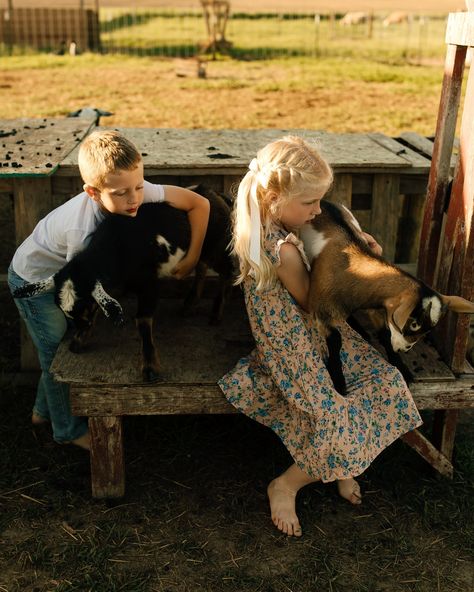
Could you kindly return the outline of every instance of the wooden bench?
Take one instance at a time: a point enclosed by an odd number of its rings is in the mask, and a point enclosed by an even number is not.
[[[251,348],[242,302],[236,297],[228,308],[222,328],[209,328],[204,314],[183,319],[178,316],[179,304],[175,299],[163,300],[157,316],[157,335],[165,371],[165,381],[154,385],[141,384],[137,372],[139,357],[138,338],[131,326],[118,333],[103,324],[96,338],[98,346],[80,358],[68,351],[66,342],[60,347],[52,368],[57,378],[71,385],[71,401],[74,414],[90,416],[92,488],[94,497],[120,497],[124,492],[122,416],[137,414],[204,413],[225,413],[233,411],[216,385],[216,380]],[[472,229],[474,167],[474,74],[471,69],[467,86],[458,162],[450,201],[447,190],[451,169],[451,159],[466,49],[467,45],[474,45],[474,14],[456,13],[449,16],[447,37],[448,47],[442,93],[425,209],[419,263],[419,275],[446,293],[458,293],[471,300],[473,296],[473,267],[474,233]],[[341,144],[341,135],[332,137],[320,132],[321,141],[336,162],[336,181],[332,197],[349,205],[367,228],[385,244],[390,259],[395,254],[402,174],[409,175],[416,167],[416,157],[425,158],[408,146],[384,136],[349,134]],[[459,408],[474,407],[474,375],[465,360],[469,318],[449,316],[435,336],[436,349],[428,343],[420,344],[403,359],[410,372],[409,385],[419,408],[436,410],[434,437],[430,440],[416,429],[403,438],[443,475],[451,476],[453,471],[451,460]],[[193,140],[203,142],[208,152],[198,161],[207,163],[208,171],[185,161],[170,168],[167,158],[176,160],[176,147],[171,140],[180,136],[178,131],[162,130],[157,134],[168,139],[162,146],[165,156],[162,168],[149,171],[158,176],[165,170],[170,180],[192,170],[199,176],[208,174],[213,165],[204,157],[219,153],[228,168],[227,183],[239,179],[249,160],[248,148],[281,134],[283,130],[252,132],[201,132],[188,136],[190,153],[193,154]],[[357,207],[361,202],[355,192],[357,171],[370,176],[371,198],[370,216],[365,219],[366,211]],[[360,146],[380,145],[385,162],[364,161],[368,154]],[[416,178],[412,177],[414,189],[407,188],[407,194],[419,195]],[[240,143],[246,134],[247,142],[244,149]],[[231,168],[232,158],[239,165]],[[245,152],[244,162],[238,161]],[[371,150],[372,160],[377,151]]]

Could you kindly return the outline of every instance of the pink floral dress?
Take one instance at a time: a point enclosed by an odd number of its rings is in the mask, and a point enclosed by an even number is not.
[[[246,306],[250,324],[257,347],[247,356],[239,360],[235,368],[217,382],[231,404],[251,418],[271,428],[281,439],[299,467],[313,478],[326,482],[359,475],[369,466],[373,459],[398,437],[420,425],[422,421],[402,375],[346,323],[339,325],[342,341],[341,357],[347,388],[347,396],[342,396],[335,390],[321,355],[325,346],[312,317],[303,310],[279,281],[270,290],[257,292],[254,278],[248,276],[243,284]],[[309,268],[300,239],[279,227],[274,227],[265,244],[266,251],[275,265],[279,265],[279,251],[282,242],[291,242],[298,247],[306,264]]]

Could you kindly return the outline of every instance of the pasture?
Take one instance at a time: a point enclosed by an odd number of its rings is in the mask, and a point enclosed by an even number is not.
[[[267,513],[266,484],[292,462],[276,435],[242,416],[196,416],[128,418],[125,424],[127,479],[127,497],[114,503],[90,499],[89,457],[84,451],[54,444],[47,430],[32,429],[29,421],[35,390],[33,383],[11,378],[19,369],[19,319],[4,282],[0,286],[0,361],[2,382],[0,402],[0,592],[472,592],[474,585],[474,426],[472,413],[463,412],[456,441],[454,481],[439,479],[414,451],[398,441],[380,456],[360,479],[364,498],[362,506],[352,507],[337,496],[334,485],[316,484],[301,491],[297,506],[305,535],[299,540],[286,539],[275,530]],[[89,104],[115,113],[102,124],[125,127],[247,128],[290,127],[345,132],[378,131],[395,136],[406,129],[426,135],[434,134],[444,62],[444,19],[432,17],[411,53],[406,51],[406,29],[390,31],[390,42],[379,36],[367,39],[362,28],[332,36],[327,21],[317,40],[310,21],[294,20],[289,28],[284,21],[244,19],[231,23],[228,36],[234,43],[235,57],[223,56],[207,62],[207,78],[177,77],[178,61],[164,55],[104,55],[85,53],[74,57],[29,53],[3,58],[0,68],[0,118],[61,116]],[[131,46],[139,39],[152,49],[157,47],[150,20],[113,31]],[[419,0],[416,10],[438,14],[463,7],[462,1]],[[11,228],[1,227],[0,273],[5,273],[13,249]],[[156,20],[171,46],[183,46],[179,23]],[[381,12],[411,7],[407,0],[358,3],[361,9],[376,5]],[[321,11],[353,9],[353,1],[320,2]],[[260,7],[288,7],[288,0],[260,0]],[[298,0],[291,9],[314,10],[312,1]],[[231,2],[235,11],[251,7],[247,0]],[[169,7],[167,0],[150,0],[139,4]],[[198,40],[205,32],[191,29],[187,39]],[[113,7],[128,8],[126,0],[112,0]],[[426,412],[424,429],[429,429],[433,416]],[[194,46],[185,40],[184,45],[191,55]],[[4,199],[1,207],[8,211],[9,201]],[[265,45],[268,55],[255,51]]]

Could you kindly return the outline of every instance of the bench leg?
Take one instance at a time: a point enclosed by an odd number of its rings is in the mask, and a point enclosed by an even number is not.
[[[404,442],[410,446],[417,452],[434,468],[442,475],[451,479],[453,475],[453,468],[449,459],[441,452],[424,436],[416,428],[400,437]]]
[[[433,429],[433,442],[443,455],[451,461],[452,457],[457,424],[459,416],[459,410],[455,409],[453,410],[441,410],[435,411]]]
[[[91,464],[92,497],[97,498],[114,498],[123,497],[125,490],[124,463],[123,446],[122,417],[89,417],[89,426],[91,445],[90,456]]]

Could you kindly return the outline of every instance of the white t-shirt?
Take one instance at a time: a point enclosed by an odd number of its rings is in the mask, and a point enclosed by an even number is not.
[[[34,282],[45,279],[56,273],[79,251],[85,247],[90,236],[105,217],[98,204],[83,192],[52,211],[44,218],[39,221],[31,235],[19,246],[14,255],[12,262],[13,269],[20,277],[29,282]],[[165,195],[163,186],[144,181],[144,203],[153,202],[163,202]]]

